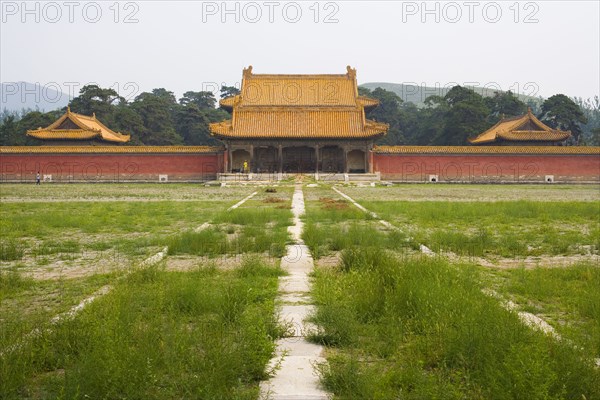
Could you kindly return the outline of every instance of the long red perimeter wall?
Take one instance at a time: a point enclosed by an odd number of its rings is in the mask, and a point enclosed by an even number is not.
[[[380,146],[375,148],[372,158],[373,170],[381,173],[381,179],[397,182],[466,182],[481,183],[524,182],[532,183],[543,182],[579,182],[600,183],[600,147],[524,146],[520,147],[506,146],[445,146]]]
[[[199,182],[216,179],[218,173],[223,170],[223,149],[219,147],[195,146],[143,146],[137,147],[105,146],[60,147],[41,146],[37,147],[0,147],[0,182],[33,182],[39,170],[42,180],[56,182],[129,182],[133,181],[156,182]]]
[[[483,182],[487,183],[518,182],[577,182],[600,183],[600,147],[556,147],[552,146],[536,147],[491,147],[462,146],[457,147],[406,146],[378,146],[370,155],[374,172],[379,172],[381,179],[396,182]],[[218,173],[224,171],[223,148],[200,146],[156,146],[68,147],[33,146],[29,147],[0,147],[0,182],[33,182],[38,171],[44,180],[56,182],[128,182],[133,181],[156,182],[199,182],[216,179]]]

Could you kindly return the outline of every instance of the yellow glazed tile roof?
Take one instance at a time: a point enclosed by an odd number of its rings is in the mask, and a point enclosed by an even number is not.
[[[370,108],[375,107],[379,105],[379,100],[362,96],[358,96],[357,99],[359,104],[366,108]]]
[[[214,146],[0,146],[0,154],[79,154],[98,153],[115,154],[124,153],[147,154],[173,153],[180,154],[189,154],[218,153],[224,150],[222,147]]]
[[[571,132],[557,130],[550,128],[535,117],[529,108],[527,113],[522,116],[507,119],[503,119],[493,126],[473,139],[468,139],[471,144],[484,144],[491,143],[503,140],[506,141],[530,141],[553,142],[563,141],[571,136]]]
[[[111,130],[93,116],[87,116],[71,112],[67,107],[67,112],[53,123],[45,128],[39,128],[35,130],[28,130],[27,135],[40,139],[66,139],[83,140],[95,138],[110,142],[123,143],[130,141],[130,135],[125,135]],[[58,129],[67,119],[80,129]]]
[[[499,154],[503,155],[518,154],[537,154],[560,155],[582,154],[589,155],[600,155],[600,147],[584,146],[374,146],[373,152],[381,154],[482,154]]]
[[[387,133],[388,125],[365,119],[365,109],[379,105],[379,101],[358,95],[355,69],[347,67],[347,74],[318,75],[287,75],[253,74],[251,66],[243,71],[241,94],[221,100],[220,105],[233,111],[231,120],[210,124],[212,135],[223,138],[288,138],[292,139],[329,138],[342,138],[353,139],[378,137]]]
[[[362,138],[379,136],[387,130],[387,125],[368,120],[363,124],[363,115],[356,110],[336,111],[295,110],[290,111],[280,110],[276,111],[267,111],[237,112],[235,129],[230,120],[211,125],[211,130],[216,134],[223,137],[268,138]]]
[[[240,107],[249,106],[321,106],[326,105],[355,107],[358,94],[356,80],[356,71],[348,66],[346,74],[316,75],[253,74],[251,66],[244,70],[240,98]]]

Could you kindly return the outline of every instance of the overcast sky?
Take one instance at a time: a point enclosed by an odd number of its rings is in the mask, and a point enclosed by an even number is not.
[[[546,97],[559,93],[587,98],[600,94],[600,10],[598,1],[535,1],[531,2],[499,1],[416,2],[372,1],[295,2],[281,1],[236,2],[166,1],[97,2],[77,1],[36,2],[2,1],[0,76],[2,82],[25,81],[51,85],[66,93],[92,82],[115,88],[127,98],[160,86],[175,92],[178,97],[188,90],[213,90],[222,83],[229,85],[239,84],[243,67],[253,65],[254,73],[345,73],[347,64],[357,69],[359,83],[372,82],[412,83],[427,86],[462,84],[493,87]]]

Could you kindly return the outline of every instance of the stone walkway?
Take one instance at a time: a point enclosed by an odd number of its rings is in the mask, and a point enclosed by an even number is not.
[[[313,270],[314,264],[308,248],[301,239],[303,224],[300,217],[305,212],[302,186],[298,185],[295,190],[292,201],[293,225],[288,228],[295,244],[287,246],[286,256],[281,260],[281,266],[289,275],[280,278],[278,302],[280,323],[289,327],[290,336],[277,341],[277,347],[275,356],[269,363],[268,370],[274,370],[274,376],[260,385],[260,399],[281,400],[323,400],[331,398],[320,386],[319,377],[315,369],[316,365],[325,362],[322,346],[310,343],[305,339],[312,327],[304,321],[314,309],[310,295],[309,273]]]

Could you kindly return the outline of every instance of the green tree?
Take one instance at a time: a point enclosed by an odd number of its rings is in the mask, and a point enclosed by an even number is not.
[[[33,130],[42,127],[46,127],[51,124],[62,115],[61,111],[57,110],[46,113],[44,113],[37,111],[30,112],[25,115],[18,121],[17,136],[15,145],[33,145],[40,144],[39,140],[26,135],[27,130]]]
[[[485,130],[489,125],[487,119],[490,112],[484,101],[482,96],[470,89],[459,86],[455,86],[449,90],[443,98],[437,96],[428,98],[430,104],[435,105],[440,108],[439,113],[435,113],[430,117],[442,117],[443,127],[432,140],[430,144],[441,145],[467,145],[467,137],[473,137]],[[435,125],[439,128],[439,124]]]
[[[129,145],[140,145],[144,144],[141,140],[142,133],[144,132],[144,123],[142,117],[136,112],[135,108],[127,103],[121,103],[115,107],[114,114],[114,121],[113,125],[109,126],[112,129],[122,133],[131,135]]]
[[[580,144],[596,146],[600,145],[600,139],[599,135],[600,129],[600,96],[596,96],[592,99],[583,100],[582,98],[575,98],[573,99],[582,111],[588,122],[582,125],[582,132],[580,136]]]
[[[152,90],[152,95],[161,99],[167,103],[168,103],[172,105],[177,104],[176,98],[173,92],[169,91],[164,88],[157,88]]]
[[[0,126],[0,146],[5,146],[18,145],[19,140],[18,135],[18,124],[15,120],[15,115],[9,115],[4,117]]]
[[[570,130],[573,136],[571,144],[579,145],[582,130],[581,125],[587,123],[587,119],[579,106],[573,100],[562,94],[558,94],[550,97],[542,104],[542,111],[541,120],[549,126],[556,129],[566,130]]]
[[[209,126],[210,121],[205,110],[201,110],[196,104],[192,103],[185,107],[181,107],[177,110],[175,119],[176,123],[176,130],[179,135],[183,137],[184,143],[187,145],[214,145],[218,143],[217,140],[210,135]]]
[[[147,145],[177,145],[183,143],[183,139],[175,130],[173,119],[173,114],[177,106],[174,95],[164,89],[154,89],[152,93],[144,92],[137,96],[131,106],[142,120],[143,128],[139,135],[140,142]]]
[[[186,106],[192,104],[196,105],[199,109],[214,109],[216,105],[216,100],[212,92],[206,91],[195,92],[193,91],[189,91],[184,93],[183,97],[179,101],[180,105]]]
[[[223,99],[230,97],[232,97],[240,94],[240,89],[234,86],[226,86],[222,85],[220,91],[220,98]],[[223,108],[224,107],[219,106],[219,109],[225,111],[230,114],[231,110]]]
[[[387,144],[391,145],[406,144],[406,140],[402,131],[402,119],[403,115],[401,111],[401,105],[404,101],[394,92],[378,87],[371,91],[365,88],[359,88],[359,94],[379,100],[379,105],[367,113],[367,118],[380,122],[389,124],[388,134],[378,141],[379,144]]]
[[[222,99],[225,98],[234,96],[240,94],[240,89],[234,86],[228,86],[222,85],[220,91],[220,96]]]
[[[112,124],[113,120],[114,105],[125,102],[125,99],[118,94],[114,89],[105,89],[95,85],[86,85],[80,90],[79,95],[70,102],[71,109],[75,112],[86,115],[91,115],[95,113],[97,117],[107,125]]]
[[[43,113],[39,111],[29,111],[19,119],[19,113],[8,114],[0,125],[0,145],[7,146],[39,145],[40,141],[26,135],[26,131],[48,126],[60,116],[60,111],[52,111],[47,113]]]
[[[445,127],[445,116],[448,111],[449,107],[443,97],[435,95],[426,98],[424,102],[425,107],[418,112],[418,124],[413,135],[413,140],[410,144],[423,145],[430,145],[443,136]]]
[[[421,113],[417,106],[411,102],[403,102],[400,106],[400,128],[405,142],[404,144],[420,145],[425,144],[420,134]]]
[[[590,137],[588,145],[595,146],[600,146],[600,127],[596,127],[598,128],[593,128],[590,132]]]
[[[506,92],[495,92],[494,96],[484,98],[484,103],[490,109],[490,114],[488,118],[489,122],[494,124],[500,120],[504,116],[509,117],[521,115],[527,112],[527,105],[510,91]]]

